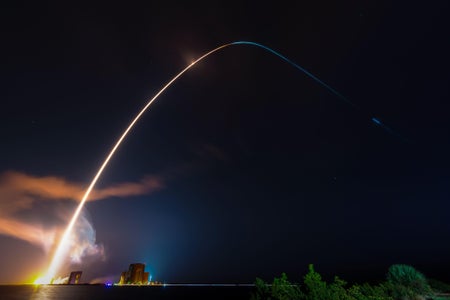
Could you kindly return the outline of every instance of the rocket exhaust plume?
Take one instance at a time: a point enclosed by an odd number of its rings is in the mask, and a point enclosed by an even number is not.
[[[132,120],[117,141],[103,162],[83,196],[68,225],[62,237],[56,250],[46,273],[43,277],[38,278],[35,282],[37,284],[46,284],[51,283],[62,263],[68,250],[69,244],[69,238],[76,222],[93,188],[114,154],[125,138],[140,118],[156,99],[180,77],[197,63],[214,53],[230,46],[237,45],[248,45],[258,47],[280,58],[294,67],[318,83],[339,98],[351,106],[356,107],[354,104],[330,86],[308,71],[284,56],[268,47],[261,44],[249,41],[238,41],[222,45],[208,52],[195,60],[176,75],[157,92],[147,103]],[[372,122],[384,129],[388,127],[380,123],[379,119],[375,118],[369,118]]]
[[[54,240],[59,241],[67,225],[67,219],[72,216],[74,210],[68,208],[74,203],[78,204],[86,188],[84,183],[71,181],[59,176],[37,176],[13,170],[0,173],[0,235],[4,235],[21,240],[42,248],[46,252],[53,248]],[[165,178],[161,175],[147,175],[137,181],[131,182],[123,182],[93,190],[90,195],[88,201],[98,201],[115,197],[129,197],[149,194],[165,187]],[[52,210],[45,209],[45,223],[25,217],[28,212],[37,211],[50,204],[60,202],[57,206],[52,205]],[[79,218],[76,226],[83,225]],[[80,238],[80,234],[75,234],[74,238]],[[70,247],[72,252],[76,250],[76,247]],[[88,221],[83,224],[91,226]],[[86,236],[86,231],[81,235]]]

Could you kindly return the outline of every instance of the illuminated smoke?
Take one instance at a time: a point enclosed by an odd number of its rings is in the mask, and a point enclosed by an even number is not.
[[[65,209],[65,211],[61,211],[56,215],[61,215],[58,225],[54,225],[49,228],[40,224],[36,224],[28,223],[24,220],[1,217],[0,222],[0,234],[10,236],[22,240],[39,247],[47,253],[51,251],[59,237],[64,233],[64,225],[60,222],[68,217],[62,218],[67,215],[69,210]],[[81,213],[70,238],[70,250],[69,254],[70,262],[74,264],[80,264],[83,258],[88,257],[103,260],[105,256],[103,245],[96,243],[96,233],[92,224],[87,217],[85,212]]]
[[[0,214],[0,234],[16,238],[37,246],[42,248],[46,253],[50,250],[55,241],[56,232],[60,230],[57,229],[51,229],[49,230],[38,224],[30,224],[24,221],[6,217]]]
[[[72,182],[58,176],[35,176],[15,171],[8,171],[0,175],[0,234],[22,240],[36,246],[50,254],[55,249],[56,243],[64,233],[65,227],[65,220],[71,216],[73,204],[79,201],[84,188],[83,184]],[[69,238],[70,250],[68,254],[71,263],[80,263],[83,258],[89,257],[97,259],[104,259],[105,255],[103,246],[96,243],[96,237],[94,227],[87,216],[86,211],[82,211]],[[90,200],[100,200],[115,197],[125,197],[143,195],[163,188],[165,184],[161,177],[147,176],[136,182],[125,182],[94,190]]]
[[[55,284],[67,284],[69,280],[69,276],[65,277],[59,277],[55,279],[54,279],[52,283]]]
[[[21,172],[13,171],[8,171],[0,174],[0,215],[13,212],[22,209],[31,208],[34,202],[40,199],[49,200],[68,200],[79,201],[85,189],[85,185],[81,183],[71,182],[61,177],[53,176],[35,176]],[[126,182],[117,184],[93,191],[89,201],[105,199],[111,197],[123,197],[143,195],[164,187],[164,183],[162,178],[157,176],[146,176],[138,182]]]
[[[67,181],[63,178],[55,176],[35,176],[20,172],[14,171],[8,171],[1,174],[0,189],[4,196],[14,196],[16,199],[10,199],[10,204],[14,206],[17,205],[17,196],[19,195],[23,206],[30,206],[30,200],[32,201],[37,197],[50,200],[69,199],[77,201],[81,196],[85,187],[81,184]],[[7,199],[3,199],[0,205],[5,206]],[[27,197],[27,201],[23,201],[25,197]]]
[[[105,257],[104,249],[103,245],[96,244],[96,233],[91,222],[88,219],[84,210],[80,215],[75,226],[70,239],[70,250],[69,255],[71,262],[77,264],[81,263],[82,259],[87,256],[93,256],[98,257],[103,260]]]

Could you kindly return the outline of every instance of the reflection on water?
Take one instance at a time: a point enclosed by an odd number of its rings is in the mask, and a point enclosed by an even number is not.
[[[168,299],[195,299],[199,300],[204,299],[209,299],[222,300],[220,299],[246,300],[250,299],[250,294],[253,288],[248,286],[199,286],[195,285],[165,286],[115,286],[109,287],[102,285],[20,285],[0,286],[0,300],[79,300],[83,299],[108,300],[133,299],[151,299],[155,300]]]
[[[57,295],[56,291],[55,286],[43,285],[36,285],[38,286],[34,286],[33,292],[30,298],[30,300],[42,300],[57,299]]]
[[[56,285],[38,285],[33,288],[33,291],[29,299],[32,300],[63,300],[68,299],[66,300],[75,299],[91,299],[89,293],[86,286],[78,286]]]

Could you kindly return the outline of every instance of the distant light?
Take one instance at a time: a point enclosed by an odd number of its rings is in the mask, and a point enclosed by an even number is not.
[[[106,282],[105,285],[106,287],[110,287],[114,285],[113,284],[112,282]]]
[[[373,116],[372,121],[378,125],[382,125],[381,121],[374,117]]]

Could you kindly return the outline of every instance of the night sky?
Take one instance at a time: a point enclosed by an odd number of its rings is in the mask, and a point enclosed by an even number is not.
[[[240,40],[254,41],[272,48],[302,66],[345,96],[351,103],[343,101],[303,73],[265,50],[247,45],[234,45],[214,54],[193,67],[156,101],[123,143],[97,184],[97,189],[85,208],[76,243],[79,249],[59,272],[62,277],[72,270],[83,270],[83,282],[116,281],[130,263],[145,262],[154,280],[169,282],[253,282],[256,276],[268,280],[285,272],[294,280],[300,280],[310,262],[327,278],[335,274],[352,281],[382,280],[390,264],[409,263],[429,277],[450,281],[450,57],[448,1],[340,1],[236,2],[199,4],[165,1],[88,3],[11,2],[0,9],[1,34],[0,61],[0,283],[20,283],[29,281],[46,270],[57,240],[81,196],[111,147],[134,116],[163,85],[196,58],[222,44]],[[370,122],[373,116],[385,123],[392,132]]]

